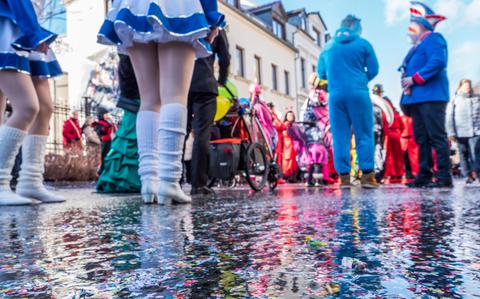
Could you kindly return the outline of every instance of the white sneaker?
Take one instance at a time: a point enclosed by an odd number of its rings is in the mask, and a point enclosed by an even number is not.
[[[141,191],[142,199],[145,204],[152,204],[157,200],[158,178],[159,156],[158,145],[159,147],[158,138],[158,129],[160,113],[151,111],[139,111],[136,122],[137,141],[139,158],[139,168],[138,172],[142,182],[142,186]]]
[[[10,188],[11,172],[14,164],[15,158],[26,135],[26,132],[20,130],[6,125],[0,126],[0,144],[1,148],[0,153],[0,206],[13,205],[28,205],[33,203],[31,199],[23,197],[12,192]]]
[[[22,163],[16,191],[17,194],[24,197],[40,200],[44,203],[55,203],[64,202],[66,199],[46,189],[43,184],[43,180],[45,157],[45,148],[47,140],[47,136],[35,135],[28,135],[23,142],[22,149]]]
[[[16,194],[10,190],[3,190],[5,191],[0,191],[0,206],[10,206],[29,205],[33,203],[33,201],[32,200],[21,196]]]
[[[44,203],[58,203],[66,201],[64,197],[57,195],[45,188],[44,183],[36,184],[31,184],[21,183],[23,184],[18,183],[16,191],[19,196],[36,199]]]
[[[157,203],[160,205],[170,205],[172,202],[180,204],[187,204],[192,202],[191,197],[185,194],[181,187],[179,183],[176,183],[164,181],[160,181],[158,186],[157,199]]]
[[[157,194],[158,186],[157,182],[149,180],[150,181],[142,181],[142,187],[141,191],[142,199],[145,204],[154,204],[157,199]]]

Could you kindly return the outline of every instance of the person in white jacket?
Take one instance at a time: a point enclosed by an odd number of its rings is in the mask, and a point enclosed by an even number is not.
[[[480,96],[474,94],[471,80],[465,79],[461,80],[454,99],[450,102],[447,108],[447,116],[446,125],[449,138],[451,142],[457,142],[460,156],[461,167],[463,175],[467,176],[467,184],[473,183],[480,172]]]

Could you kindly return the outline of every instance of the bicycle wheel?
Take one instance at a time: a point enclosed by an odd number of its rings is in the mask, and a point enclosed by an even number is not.
[[[257,143],[253,143],[248,147],[246,159],[246,165],[245,169],[247,181],[251,188],[256,191],[260,191],[264,188],[268,181],[269,165],[264,148],[261,144]]]

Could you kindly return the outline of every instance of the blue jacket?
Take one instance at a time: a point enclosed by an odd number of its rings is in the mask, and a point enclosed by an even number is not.
[[[368,91],[368,82],[372,80],[379,72],[379,66],[377,58],[373,48],[369,42],[350,29],[345,28],[341,28],[335,33],[335,38],[326,45],[320,56],[317,69],[319,78],[324,80],[328,80],[330,93],[341,92],[350,92],[353,90]]]
[[[417,46],[412,48],[407,55],[401,67],[404,71],[404,76],[408,77],[412,76],[414,80],[415,84],[411,89],[410,95],[402,95],[401,104],[406,105],[419,103],[436,101],[449,102],[449,83],[447,75],[448,52],[447,43],[443,36],[439,33],[433,32],[428,35]]]
[[[49,44],[55,40],[57,36],[53,33],[45,29],[40,26],[33,6],[30,0],[0,0],[0,17],[8,18],[9,19],[18,26],[22,34],[17,40],[12,43],[12,46],[18,50],[32,51],[41,44],[45,42]]]

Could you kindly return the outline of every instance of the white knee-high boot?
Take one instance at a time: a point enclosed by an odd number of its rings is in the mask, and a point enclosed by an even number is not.
[[[191,202],[191,198],[184,193],[181,188],[179,183],[182,173],[182,158],[185,138],[186,134],[187,118],[187,110],[184,105],[173,103],[175,104],[167,104],[162,106],[160,114],[159,135],[159,146],[160,158],[159,171],[158,202],[160,204],[168,204],[172,201],[179,203],[187,203]]]
[[[141,192],[143,201],[148,204],[155,202],[158,186],[159,170],[158,129],[159,127],[160,113],[151,111],[139,111],[137,118],[136,125],[137,139],[139,158],[139,174],[142,184],[142,188]]]
[[[63,197],[56,195],[45,188],[43,181],[43,176],[45,169],[45,151],[47,139],[47,136],[35,135],[28,135],[25,139],[22,146],[22,163],[16,191],[19,195],[39,200],[45,203],[56,203],[66,201]]]
[[[19,151],[19,149],[27,133],[21,130],[4,125],[0,127],[0,206],[7,205],[27,205],[32,203],[31,199],[20,196],[11,191],[10,187],[11,173],[15,160],[15,158]]]

